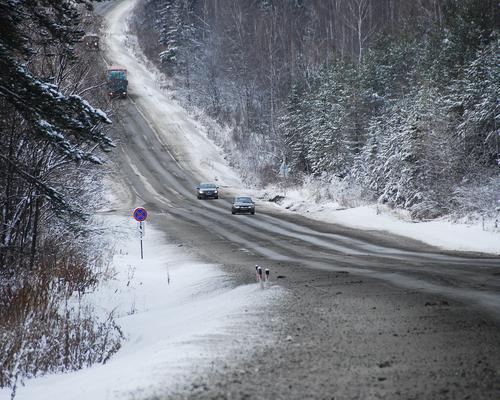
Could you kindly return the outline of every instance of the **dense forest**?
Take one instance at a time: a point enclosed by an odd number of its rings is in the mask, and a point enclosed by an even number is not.
[[[90,217],[92,204],[99,205],[102,169],[105,154],[113,145],[108,133],[111,122],[105,113],[90,103],[107,110],[109,103],[103,87],[105,68],[98,53],[88,51],[81,42],[85,32],[84,18],[91,3],[84,0],[50,0],[46,1],[0,1],[0,366],[0,387],[12,387],[12,399],[22,379],[53,371],[66,371],[104,361],[119,348],[121,334],[112,317],[102,320],[96,318],[92,309],[82,301],[84,294],[95,288],[106,263],[98,232],[87,233],[93,228]]]
[[[149,0],[139,4],[135,25],[143,51],[171,78],[179,96],[186,105],[201,109],[225,129],[211,129],[211,136],[224,147],[232,161],[249,183],[266,184],[280,179],[278,170],[288,172],[286,179],[299,184],[308,179],[319,179],[334,189],[341,188],[348,196],[408,210],[414,219],[427,219],[445,215],[498,217],[500,176],[498,113],[499,65],[499,10],[495,0],[290,0],[284,1],[262,0],[243,1],[225,0]]]

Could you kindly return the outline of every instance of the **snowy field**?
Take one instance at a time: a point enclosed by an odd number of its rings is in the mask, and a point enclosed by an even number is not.
[[[189,381],[189,377],[194,369],[198,373],[209,367],[212,360],[218,357],[224,358],[237,348],[239,353],[247,351],[250,355],[252,347],[251,335],[258,335],[258,316],[254,311],[254,303],[265,305],[278,299],[283,292],[276,285],[264,290],[256,283],[231,288],[224,275],[216,265],[205,264],[194,261],[175,244],[168,244],[162,233],[148,225],[144,242],[144,260],[140,260],[140,249],[136,223],[131,217],[106,217],[106,222],[110,227],[110,234],[118,239],[110,271],[110,279],[102,285],[98,291],[87,296],[87,301],[92,302],[105,315],[114,310],[117,321],[126,336],[121,349],[104,365],[98,365],[71,373],[50,375],[25,381],[25,386],[18,388],[16,400],[53,400],[126,399],[158,394],[176,385]],[[0,392],[0,399],[10,399],[10,391],[3,388]],[[253,281],[253,266],[249,266],[249,282]],[[214,340],[224,345],[214,345]]]

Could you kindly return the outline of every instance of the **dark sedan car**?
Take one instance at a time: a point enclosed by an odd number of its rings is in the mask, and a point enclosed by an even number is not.
[[[232,214],[246,213],[255,214],[255,204],[250,197],[235,197],[232,204]]]
[[[200,183],[197,187],[197,198],[200,199],[210,199],[208,198],[218,199],[218,186],[212,183]]]

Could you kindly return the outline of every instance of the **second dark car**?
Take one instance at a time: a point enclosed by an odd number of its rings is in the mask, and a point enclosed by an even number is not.
[[[232,204],[232,214],[246,213],[255,214],[255,204],[251,198],[249,197],[235,197]]]

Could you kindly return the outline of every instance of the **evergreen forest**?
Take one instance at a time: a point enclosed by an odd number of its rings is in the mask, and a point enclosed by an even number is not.
[[[224,147],[231,161],[250,184],[263,185],[281,180],[285,166],[287,186],[313,179],[343,191],[347,198],[407,210],[415,220],[426,220],[442,216],[498,218],[500,176],[498,91],[500,83],[498,52],[499,7],[494,0],[286,0],[282,1],[264,0],[241,1],[225,0],[149,0],[140,5],[135,25],[143,51],[171,79],[181,101],[215,119],[224,129],[210,128],[211,136]]]

